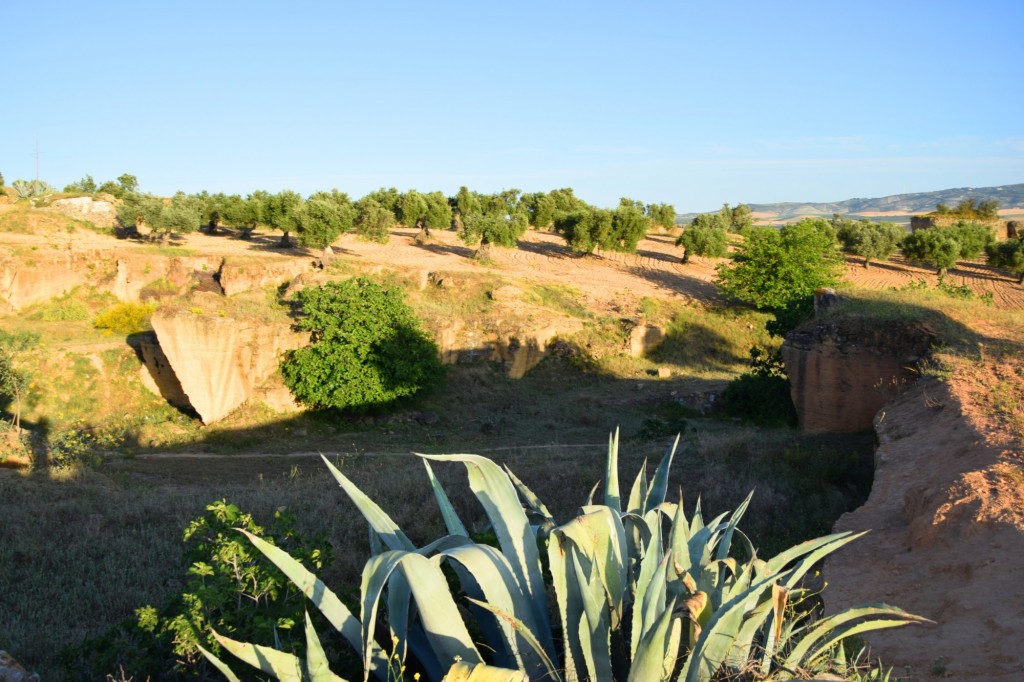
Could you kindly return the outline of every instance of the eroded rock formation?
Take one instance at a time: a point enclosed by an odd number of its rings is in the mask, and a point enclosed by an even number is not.
[[[901,674],[907,665],[913,679],[1024,680],[1024,656],[1019,644],[1024,635],[1024,588],[1019,577],[1024,573],[1024,488],[1020,482],[1020,448],[995,439],[974,421],[966,399],[980,386],[969,392],[959,391],[957,382],[926,379],[884,408],[875,419],[879,445],[875,454],[875,477],[870,495],[863,507],[838,519],[834,531],[872,531],[836,553],[828,562],[823,575],[830,586],[825,593],[827,611],[835,612],[860,603],[885,602],[936,621],[933,627],[910,627],[869,634],[872,653]]]
[[[117,216],[116,209],[112,201],[98,200],[88,197],[77,197],[54,200],[50,205],[49,209],[60,213],[69,217],[88,221],[99,227],[111,228],[117,224]]]
[[[277,370],[282,353],[308,344],[309,334],[295,333],[287,321],[275,322],[252,319],[239,319],[163,307],[152,316],[152,324],[162,349],[191,405],[206,424],[220,419],[254,395],[259,386]]]
[[[791,394],[803,431],[810,433],[863,431],[871,428],[874,416],[882,406],[902,394],[918,376],[917,365],[928,353],[935,339],[934,333],[922,323],[881,322],[837,317],[829,320],[817,320],[789,333],[781,349],[791,387]]]

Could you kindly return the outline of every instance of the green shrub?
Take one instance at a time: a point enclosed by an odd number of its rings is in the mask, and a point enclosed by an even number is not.
[[[332,282],[297,292],[295,299],[301,307],[301,316],[296,327],[312,333],[313,345],[290,352],[281,364],[281,370],[286,384],[301,403],[314,408],[334,408],[359,412],[383,407],[395,401],[437,387],[444,375],[437,347],[421,329],[417,318],[397,288],[386,288],[365,278],[354,278],[343,282]]]
[[[90,313],[88,306],[72,292],[64,295],[53,298],[49,301],[39,306],[29,315],[30,319],[49,322],[64,321],[83,321],[89,319]]]
[[[304,619],[304,597],[274,565],[234,530],[239,529],[263,538],[286,551],[310,569],[321,570],[330,564],[334,556],[323,535],[304,537],[295,530],[295,517],[280,509],[266,529],[256,524],[252,516],[241,512],[236,505],[221,500],[206,506],[207,514],[190,522],[183,535],[185,550],[183,556],[184,588],[159,608],[147,605],[136,610],[136,615],[102,635],[62,652],[61,661],[75,679],[99,679],[123,669],[120,679],[214,679],[214,673],[200,652],[200,646],[219,653],[220,647],[210,632],[210,628],[267,645],[275,644],[292,654],[305,655],[305,644],[301,626]]]
[[[129,335],[151,330],[150,319],[155,309],[155,305],[129,302],[122,302],[108,309],[96,316],[92,324],[97,328],[114,333]]]
[[[594,489],[577,517],[559,526],[546,507],[514,474],[477,455],[421,455],[449,536],[418,549],[388,515],[324,458],[333,475],[370,524],[373,553],[363,571],[360,621],[322,582],[286,553],[249,533],[248,539],[304,591],[363,660],[365,672],[383,680],[400,679],[408,663],[420,667],[428,679],[441,679],[449,669],[477,669],[489,679],[611,680],[677,680],[699,682],[750,675],[760,680],[792,679],[795,670],[817,672],[845,662],[841,648],[844,637],[877,629],[929,621],[883,604],[864,605],[824,618],[817,595],[802,586],[802,580],[823,558],[860,536],[847,531],[798,544],[767,561],[760,559],[749,539],[737,527],[750,497],[733,513],[705,520],[698,506],[689,519],[681,505],[667,501],[668,478],[675,447],[666,454],[650,480],[643,467],[626,496],[619,493],[617,433],[610,442],[603,502],[594,503]],[[280,679],[331,679],[318,635],[307,620],[307,659],[216,635],[223,649]],[[499,547],[474,543],[426,460],[465,465],[472,490],[487,513]],[[387,609],[386,627],[377,617],[383,601]]]
[[[730,383],[723,392],[718,407],[722,414],[751,423],[768,426],[775,425],[797,426],[798,419],[791,397],[790,384],[785,374],[781,358],[777,353],[773,355],[755,347],[751,352],[751,371],[744,373]]]

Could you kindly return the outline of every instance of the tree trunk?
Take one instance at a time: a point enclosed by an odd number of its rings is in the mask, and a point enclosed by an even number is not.
[[[1024,272],[1022,272],[1021,271],[1020,276],[1017,281],[1018,284],[1024,284]]]
[[[690,259],[690,255],[689,250],[684,249],[683,255],[681,259],[682,264],[688,264]]]
[[[285,231],[279,243],[279,248],[291,248],[291,243],[289,237],[290,231]]]

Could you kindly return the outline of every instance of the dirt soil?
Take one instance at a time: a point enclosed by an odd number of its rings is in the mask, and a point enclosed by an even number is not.
[[[654,232],[641,242],[635,254],[603,252],[587,256],[572,255],[559,235],[530,229],[522,238],[518,249],[492,248],[489,266],[472,259],[473,250],[462,243],[453,231],[433,231],[431,240],[423,245],[416,242],[417,229],[397,228],[386,245],[363,241],[353,234],[342,235],[333,249],[340,257],[368,269],[390,269],[410,273],[443,272],[448,273],[493,271],[527,283],[571,286],[582,293],[582,303],[598,314],[618,314],[645,296],[688,301],[716,301],[715,268],[722,260],[693,257],[687,265],[680,263],[681,250],[674,245],[676,233]],[[302,249],[278,250],[279,233],[259,232],[253,240],[239,240],[229,228],[214,236],[198,232],[178,238],[172,243],[205,256],[254,256],[287,253],[313,258],[318,255]],[[153,249],[153,245],[121,240],[80,229],[71,234],[47,232],[36,234],[0,232],[0,246],[68,249],[73,251]],[[1024,309],[1024,288],[1011,277],[979,262],[965,262],[948,274],[947,283],[968,286],[980,294],[991,293],[997,307]],[[903,286],[923,280],[933,287],[937,281],[935,270],[913,265],[898,258],[864,268],[860,259],[849,259],[846,277],[854,287],[880,289]],[[9,205],[0,205],[0,212],[15,209]]]
[[[835,530],[872,531],[837,554],[826,566],[826,604],[833,611],[864,602],[887,602],[936,621],[934,626],[905,628],[869,635],[874,653],[903,676],[908,665],[912,679],[1024,680],[1024,588],[1024,382],[1024,363],[1018,346],[1010,353],[973,363],[962,361],[948,381],[925,380],[876,416],[878,444],[874,485],[867,504],[838,520]]]

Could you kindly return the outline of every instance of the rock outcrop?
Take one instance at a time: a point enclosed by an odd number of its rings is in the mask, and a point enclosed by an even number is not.
[[[249,257],[226,257],[219,269],[219,281],[225,295],[230,296],[243,292],[268,286],[282,284],[311,269],[311,259],[299,257],[283,256]]]
[[[55,211],[72,218],[88,221],[99,227],[111,228],[117,225],[117,216],[116,209],[112,201],[99,200],[88,197],[77,197],[53,200],[48,209]]]
[[[277,370],[281,356],[285,351],[301,347],[309,342],[309,334],[295,333],[288,322],[270,322],[265,320],[241,319],[168,308],[162,308],[153,315],[152,324],[160,346],[192,407],[206,424],[219,420],[254,395],[261,384]]]
[[[146,388],[176,407],[185,409],[190,408],[191,404],[159,343],[155,334],[143,334],[134,343],[143,363],[139,371],[141,381]]]
[[[659,326],[648,324],[639,324],[634,326],[630,333],[629,344],[629,354],[633,357],[641,357],[653,350],[663,343],[666,336],[664,330]]]
[[[958,393],[955,381],[924,380],[879,412],[875,420],[879,444],[875,454],[875,478],[870,495],[864,506],[838,519],[834,531],[872,531],[830,557],[823,572],[829,586],[824,595],[829,613],[867,602],[885,602],[936,621],[933,627],[908,627],[868,635],[873,654],[900,672],[908,665],[912,679],[939,677],[960,680],[1024,680],[1024,652],[1019,645],[1024,635],[1024,588],[1019,577],[1024,574],[1024,489],[1019,447],[996,442],[965,414],[965,393]]]
[[[928,353],[935,339],[934,333],[921,323],[884,323],[836,317],[830,320],[816,320],[788,333],[781,350],[791,387],[791,394],[803,431],[810,433],[865,431],[871,428],[874,416],[882,406],[905,392],[918,375],[916,366]]]
[[[547,356],[551,341],[557,337],[577,333],[583,326],[582,321],[571,318],[566,318],[539,328],[528,331],[524,330],[494,335],[489,339],[492,351],[490,360],[502,363],[509,377],[515,379],[521,378]]]
[[[97,262],[88,254],[76,253],[54,249],[35,252],[27,256],[0,262],[0,300],[13,310],[18,310],[69,292],[77,286],[97,281],[102,275],[98,270]]]

